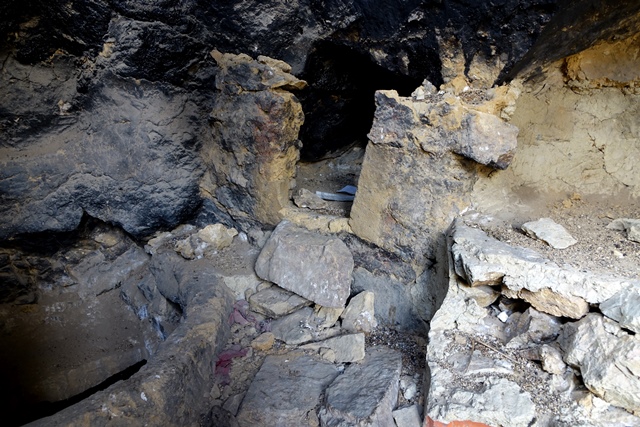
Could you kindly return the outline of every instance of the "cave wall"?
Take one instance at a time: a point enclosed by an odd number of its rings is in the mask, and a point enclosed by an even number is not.
[[[523,92],[516,104],[516,111],[511,122],[520,128],[517,153],[511,166],[507,171],[487,177],[477,185],[482,199],[492,192],[496,194],[512,190],[516,193],[536,193],[561,198],[574,194],[602,197],[618,196],[619,202],[630,202],[640,197],[640,177],[636,169],[640,161],[640,132],[637,119],[640,114],[640,94],[638,90],[640,79],[640,37],[637,33],[631,37],[603,41],[590,48],[552,63],[540,74],[525,82]]]

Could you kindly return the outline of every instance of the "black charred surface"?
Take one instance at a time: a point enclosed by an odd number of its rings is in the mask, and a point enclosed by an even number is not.
[[[305,161],[314,161],[357,141],[366,142],[366,136],[371,126],[375,109],[374,94],[376,90],[393,89],[398,90],[402,96],[407,96],[422,82],[415,79],[394,73],[373,62],[370,57],[344,46],[337,46],[331,43],[321,43],[309,56],[302,78],[311,85],[298,96],[305,112],[305,122],[301,130],[300,138],[303,143],[301,159]]]
[[[139,236],[188,220],[203,203],[197,193],[200,176],[199,147],[206,142],[208,111],[213,103],[216,66],[208,54],[213,47],[223,52],[270,56],[292,64],[293,73],[308,80],[311,85],[301,96],[307,118],[302,133],[305,160],[317,159],[365,137],[373,114],[373,90],[395,89],[405,96],[426,79],[437,85],[442,82],[439,38],[455,38],[461,45],[468,67],[475,54],[504,57],[503,82],[520,71],[572,53],[600,39],[621,36],[633,28],[640,6],[636,0],[407,0],[400,2],[375,2],[371,0],[301,0],[293,4],[285,0],[204,1],[200,0],[76,0],[72,2],[36,0],[8,0],[0,3],[0,81],[0,148],[17,151],[4,157],[0,177],[0,205],[17,204],[22,196],[50,211],[30,218],[25,207],[0,216],[0,235],[6,237],[17,233],[70,230],[77,227],[83,210]],[[62,146],[56,152],[70,155],[61,161],[48,152],[50,163],[42,167],[41,147],[33,151],[32,161],[24,157],[26,150],[45,141]],[[68,170],[79,170],[87,176],[60,189]],[[47,176],[37,194],[30,194],[28,176]],[[242,203],[242,194],[221,194],[221,203]],[[154,176],[162,171],[181,174],[182,180]],[[102,149],[109,151],[111,163],[106,160]],[[96,157],[85,160],[77,157],[85,154]],[[165,101],[174,112],[158,105]],[[106,88],[100,83],[107,81],[113,86]],[[20,215],[31,222],[24,225]]]

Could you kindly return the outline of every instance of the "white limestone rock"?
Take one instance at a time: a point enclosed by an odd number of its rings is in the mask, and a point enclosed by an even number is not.
[[[586,304],[598,304],[610,298],[618,291],[633,284],[640,284],[640,281],[590,273],[566,267],[562,268],[534,251],[526,248],[514,247],[490,237],[481,230],[469,227],[460,220],[456,220],[452,227],[451,248],[456,274],[472,285],[497,284],[502,283],[515,293],[524,290],[533,293],[538,293],[538,309],[546,308],[551,314],[577,318],[585,313]],[[541,298],[547,299],[549,304],[540,303]],[[524,293],[531,300],[531,295]]]
[[[618,292],[599,306],[601,312],[606,316],[618,322],[623,327],[631,330],[636,333],[640,333],[640,286],[633,286],[625,289]]]
[[[392,413],[394,419],[397,427],[421,427],[421,421],[419,412],[417,404],[411,406],[395,410]]]
[[[629,240],[636,242],[640,242],[640,219],[619,218],[611,222],[606,228],[611,229],[625,231]]]
[[[557,223],[550,218],[541,218],[540,220],[528,222],[522,225],[522,230],[531,237],[544,241],[552,247],[558,249],[564,249],[577,243],[577,240],[571,236],[563,226]]]

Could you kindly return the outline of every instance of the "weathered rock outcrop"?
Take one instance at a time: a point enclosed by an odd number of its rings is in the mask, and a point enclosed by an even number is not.
[[[358,190],[351,213],[350,225],[355,234],[421,266],[429,258],[434,259],[435,242],[452,220],[470,206],[470,194],[479,173],[479,163],[505,169],[515,153],[517,129],[500,119],[497,115],[506,115],[518,93],[516,88],[501,87],[489,93],[473,91],[457,96],[450,92],[433,93],[434,87],[428,83],[414,92],[413,98],[404,98],[392,91],[381,91],[376,94],[377,108],[360,177]]]
[[[218,203],[235,221],[254,222],[276,225],[281,219],[279,211],[290,204],[291,189],[295,186],[295,167],[299,157],[298,131],[304,119],[301,106],[297,100],[288,90],[303,88],[307,84],[288,73],[292,70],[286,63],[261,56],[256,61],[246,55],[223,54],[214,50],[212,54],[218,65],[219,69],[216,79],[217,92],[210,118],[211,122],[212,141],[202,149],[209,172],[203,185],[203,191]]]

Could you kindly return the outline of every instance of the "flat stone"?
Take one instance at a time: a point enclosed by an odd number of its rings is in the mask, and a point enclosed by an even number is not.
[[[622,326],[635,332],[640,334],[640,287],[634,286],[622,290],[617,293],[599,305],[600,311],[606,316],[616,321]]]
[[[531,237],[536,238],[545,242],[554,248],[559,249],[564,249],[577,243],[577,242],[567,231],[562,225],[558,224],[550,218],[542,218],[536,221],[528,222],[522,225],[522,230]]]
[[[572,296],[566,296],[546,288],[533,292],[523,289],[518,292],[518,296],[529,303],[538,310],[556,316],[562,316],[574,319],[580,319],[589,312],[589,304],[583,298]]]
[[[315,409],[324,390],[339,374],[338,368],[334,364],[317,360],[300,352],[293,352],[282,355],[273,355],[267,356],[263,364],[253,380],[240,407],[237,418],[240,427],[273,426],[291,427],[310,426],[318,426],[318,420]]]
[[[310,324],[313,318],[313,308],[306,307],[274,321],[271,325],[271,329],[276,339],[283,341],[289,345],[297,345],[314,340],[314,331]]]
[[[418,407],[416,404],[411,406],[395,410],[392,413],[394,419],[397,427],[421,427],[421,422]]]
[[[309,349],[313,350],[330,349],[333,351],[333,358],[336,363],[350,363],[362,360],[365,356],[365,337],[363,333],[357,333],[333,337],[322,341],[306,344],[300,347],[302,349]]]
[[[257,275],[322,306],[337,308],[344,307],[350,292],[351,276],[354,264],[353,257],[351,253],[344,243],[336,237],[323,235],[311,232],[296,226],[287,221],[282,221],[273,232],[263,248],[257,260],[255,268]]]
[[[579,368],[586,387],[597,396],[610,403],[637,414],[640,410],[640,338],[636,335],[631,335],[623,331],[613,322],[596,313],[591,313],[578,322],[566,324],[563,331],[563,338],[560,342],[565,353],[564,360],[571,365]]]
[[[314,312],[315,317],[318,319],[318,328],[323,329],[330,328],[335,325],[340,317],[344,310],[343,308],[333,308],[316,305]]]
[[[275,335],[270,332],[265,332],[254,339],[251,343],[251,347],[256,350],[261,351],[267,351],[272,348],[275,342]]]
[[[375,318],[375,305],[374,307],[375,296],[373,292],[365,291],[353,296],[341,316],[342,322],[342,326],[345,330],[353,332],[362,332],[369,333],[377,326],[377,322]]]
[[[396,404],[398,392],[398,384],[402,363],[400,353],[386,348],[373,348],[361,363],[351,365],[326,389],[324,406],[319,411],[321,426],[330,426],[345,425],[361,427],[385,427],[394,425],[392,411]]]
[[[256,312],[272,318],[278,318],[295,311],[302,307],[312,304],[312,302],[303,298],[298,295],[276,286],[271,287],[260,291],[254,294],[248,299],[252,310]]]
[[[580,308],[577,312],[574,308],[565,311],[560,303],[557,308],[564,315],[575,317],[584,307],[583,300],[590,304],[598,304],[608,299],[620,290],[633,284],[640,285],[640,281],[607,275],[600,275],[574,269],[570,267],[561,267],[532,250],[518,247],[513,247],[489,236],[481,230],[467,226],[457,219],[451,229],[451,249],[456,274],[473,286],[491,284],[503,284],[510,289],[517,292],[523,289],[534,293],[547,289],[560,295]]]

